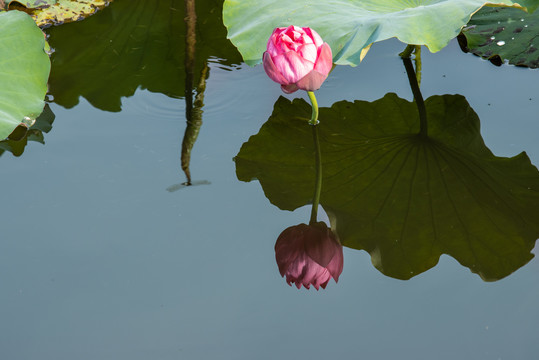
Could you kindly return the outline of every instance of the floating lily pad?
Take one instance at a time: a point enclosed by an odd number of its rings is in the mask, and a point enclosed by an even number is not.
[[[29,9],[35,9],[47,7],[53,5],[58,1],[56,0],[5,0],[4,3],[9,6],[10,4],[12,5],[19,4]]]
[[[133,95],[137,89],[146,89],[176,98],[185,97],[186,71],[186,40],[185,5],[183,0],[161,1],[135,0],[115,0],[112,4],[97,14],[83,21],[46,29],[50,36],[50,46],[56,50],[52,57],[52,68],[48,91],[53,95],[56,103],[68,108],[75,106],[79,101],[80,96],[85,98],[94,106],[105,111],[121,111],[121,98]],[[212,58],[222,64],[240,64],[241,57],[233,45],[228,41],[224,41],[226,31],[221,20],[222,0],[209,0],[197,4],[196,35],[194,39],[194,83],[198,84],[201,74],[207,74],[206,68],[208,61]]]
[[[448,254],[486,280],[496,280],[506,276],[525,264],[533,257],[531,251],[539,234],[539,174],[524,152],[512,158],[495,157],[485,145],[480,135],[480,121],[464,97],[457,95],[432,96],[425,101],[429,130],[429,137],[419,135],[419,116],[415,104],[388,93],[384,98],[371,103],[362,101],[336,103],[330,108],[321,108],[319,129],[321,141],[323,172],[321,203],[328,213],[343,245],[368,251],[375,266],[386,275],[401,279],[408,279],[436,265],[441,254]],[[276,104],[272,115],[256,135],[243,145],[235,160],[238,179],[244,181],[259,180],[268,199],[281,209],[292,210],[309,203],[313,195],[315,178],[313,141],[310,127],[307,123],[312,109],[304,100],[297,99],[291,102],[281,97]]]
[[[43,27],[81,20],[93,14],[98,10],[106,6],[111,0],[15,0],[6,2],[11,9],[23,10],[32,16],[38,26]]]
[[[50,69],[50,63],[48,55],[44,51],[45,43],[44,34],[27,14],[18,11],[0,12],[0,62],[2,66],[0,72],[0,139],[4,139],[22,122],[32,123],[42,111],[44,106],[44,99],[47,89],[47,81]]]
[[[44,109],[40,116],[36,120],[34,124],[29,128],[23,125],[19,125],[7,140],[0,141],[0,156],[6,151],[10,152],[15,156],[22,156],[28,142],[37,142],[43,144],[45,143],[44,138],[44,133],[48,133],[52,129],[52,125],[55,118],[54,114],[48,105],[45,105]],[[14,134],[20,129],[20,135]]]
[[[241,0],[224,0],[224,22],[228,30],[228,37],[238,48],[246,63],[250,65],[260,63],[268,38],[275,27],[293,25],[313,27],[332,48],[334,63],[342,65],[358,65],[371,43],[395,37],[407,44],[425,45],[433,52],[441,50],[452,39],[457,36],[461,29],[469,20],[472,14],[485,4],[485,0],[418,0],[414,1],[390,0],[256,0],[249,1]],[[539,5],[538,0],[526,0],[517,2],[532,11]],[[493,3],[518,6],[516,1],[500,0]]]
[[[528,14],[517,9],[509,8],[483,8],[473,16],[469,23],[459,36],[459,43],[463,51],[472,53],[490,61],[498,66],[506,62],[514,65],[535,68],[539,68],[539,12]]]

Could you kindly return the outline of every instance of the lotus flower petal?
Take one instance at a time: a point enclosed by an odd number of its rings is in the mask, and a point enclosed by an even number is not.
[[[291,51],[276,56],[272,58],[273,62],[278,70],[288,83],[295,83],[301,79],[306,75],[312,70],[314,69],[314,63],[301,57],[298,53]]]
[[[318,33],[312,29],[311,29],[307,27],[303,27],[305,28],[302,28],[305,32],[313,41],[317,48],[321,47],[324,43],[322,39]]]
[[[327,75],[324,75],[314,70],[313,70],[304,77],[295,83],[298,88],[303,90],[310,91],[318,90],[327,77]]]
[[[298,90],[299,88],[295,85],[297,84],[292,84],[288,85],[281,85],[281,87],[282,91],[288,94],[292,93]]]
[[[309,44],[305,44],[300,46],[297,51],[300,56],[305,59],[313,63],[313,65],[314,65],[318,57],[318,50],[317,48],[314,44],[310,43]]]
[[[326,78],[331,70],[333,65],[332,60],[332,54],[330,46],[325,42],[320,48],[320,52],[316,61],[314,68],[314,70],[326,76]]]
[[[333,258],[326,267],[326,268],[331,276],[329,276],[335,278],[335,282],[338,282],[338,279],[343,270],[343,252],[341,251],[336,251],[335,255]]]
[[[263,56],[263,62],[265,71],[268,76],[274,81],[281,84],[289,84],[286,79],[282,76],[281,72],[276,68],[270,55],[268,52],[265,52]]]
[[[295,263],[297,259],[300,259],[303,252],[303,247],[299,243],[292,241],[277,241],[275,247],[276,256],[281,260],[278,262],[279,270],[283,277],[287,271],[294,272],[291,267]],[[298,227],[289,227],[282,232],[279,238],[288,239],[298,239],[299,242],[302,238],[302,230]],[[296,270],[294,276],[299,276],[300,270]],[[298,266],[299,263],[294,265]]]
[[[322,222],[317,223],[309,226],[304,230],[305,232],[304,237],[309,239],[309,246],[305,246],[305,251],[308,256],[322,267],[326,268],[335,255],[341,247],[340,243],[338,243],[335,237],[326,224]]]

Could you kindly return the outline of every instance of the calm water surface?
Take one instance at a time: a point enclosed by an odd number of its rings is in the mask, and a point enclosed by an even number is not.
[[[0,158],[0,168],[3,199],[0,213],[3,225],[0,246],[0,358],[15,360],[128,359],[415,359],[538,359],[539,265],[536,259],[502,280],[487,283],[445,254],[437,266],[404,282],[384,275],[373,266],[368,252],[344,248],[345,266],[338,285],[332,281],[324,291],[290,288],[278,274],[273,248],[276,238],[285,227],[308,221],[308,206],[289,213],[269,203],[258,182],[238,182],[234,160],[242,145],[265,123],[282,91],[267,78],[261,66],[253,68],[222,58],[222,50],[203,54],[210,70],[204,91],[203,124],[191,154],[190,171],[197,186],[181,187],[186,178],[180,167],[181,142],[186,128],[184,88],[164,94],[138,88],[131,97],[121,97],[121,112],[104,111],[81,96],[78,104],[58,105],[62,98],[49,104],[56,117],[51,131],[45,135],[45,145],[31,141],[20,158],[6,152]],[[461,51],[454,42],[436,55],[423,50],[422,95],[462,94],[481,118],[481,133],[486,144],[497,156],[513,156],[525,150],[533,164],[539,164],[539,84],[537,71],[510,67],[497,67]],[[359,68],[337,67],[317,95],[321,107],[343,100],[378,100],[391,91],[408,100],[413,99],[402,63],[396,55],[405,47],[395,39],[375,45]],[[119,1],[94,17],[103,23],[123,1]],[[71,26],[84,26],[83,22],[51,30],[51,40]],[[182,58],[176,65],[184,71]],[[297,92],[287,98],[304,96]]]

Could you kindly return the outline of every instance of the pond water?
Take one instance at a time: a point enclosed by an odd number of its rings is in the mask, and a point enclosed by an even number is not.
[[[344,247],[344,269],[339,281],[320,291],[290,288],[278,272],[274,250],[275,240],[286,227],[308,221],[310,209],[307,203],[293,211],[281,210],[278,191],[286,188],[290,197],[304,190],[287,189],[295,183],[283,179],[279,187],[238,180],[241,162],[236,157],[245,142],[258,132],[285,99],[308,98],[300,92],[285,96],[260,67],[248,68],[228,40],[220,18],[220,1],[197,3],[196,44],[189,40],[181,1],[170,3],[117,0],[104,10],[85,21],[48,29],[53,48],[49,106],[55,117],[52,130],[44,135],[45,145],[30,140],[18,158],[6,150],[0,158],[3,196],[0,254],[1,302],[0,355],[9,360],[48,359],[328,359],[536,359],[539,355],[539,281],[539,264],[535,257],[507,270],[502,260],[472,273],[465,260],[446,255],[405,281],[389,275],[401,271],[388,264],[373,266],[369,252],[358,249],[363,240],[350,236],[350,246]],[[525,151],[532,164],[539,164],[539,84],[537,71],[507,66],[498,67],[461,51],[456,41],[434,55],[423,49],[421,90],[425,99],[434,95],[461,94],[480,118],[481,136],[487,148],[498,157],[512,157]],[[393,92],[410,103],[413,97],[399,53],[405,46],[395,39],[375,44],[359,67],[336,67],[317,94],[320,107],[329,108],[342,100],[374,102]],[[201,115],[203,123],[191,120],[191,131],[199,132],[190,154],[190,172],[194,186],[183,186],[187,178],[181,167],[182,140],[187,129],[186,109]],[[538,213],[531,212],[527,221],[525,248],[532,249],[537,235],[533,222]],[[537,189],[530,189],[529,201],[522,209],[537,209]],[[351,197],[350,188],[334,186],[335,197]],[[515,171],[525,178],[536,168],[522,164]],[[482,228],[498,245],[500,229]],[[191,87],[198,97],[192,105],[184,97]],[[499,247],[511,258],[516,246],[504,245]],[[507,228],[506,218],[496,218],[500,228]],[[302,156],[293,154],[282,163]],[[344,230],[360,220],[353,218]],[[325,123],[321,110],[321,131]]]

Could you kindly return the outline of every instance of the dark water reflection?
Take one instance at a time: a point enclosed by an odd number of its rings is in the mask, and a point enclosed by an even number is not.
[[[209,73],[209,60],[217,58],[224,65],[240,64],[241,56],[226,38],[226,32],[221,19],[222,1],[211,1],[199,2],[195,7],[195,1],[138,1],[116,0],[114,4],[85,21],[49,29],[51,47],[55,49],[49,83],[49,93],[57,104],[70,108],[77,104],[79,97],[84,97],[97,108],[108,111],[121,111],[121,98],[132,96],[137,89],[146,89],[172,97],[185,99],[185,114],[187,125],[182,143],[181,158],[181,167],[186,177],[185,185],[191,185],[190,155],[201,128],[205,86]],[[169,188],[180,189],[181,186],[173,185]]]
[[[486,146],[480,134],[480,120],[464,97],[457,95],[431,96],[424,102],[410,59],[403,59],[416,101],[409,102],[391,93],[371,103],[363,101],[342,101],[320,110],[323,181],[321,203],[330,216],[333,228],[343,245],[370,253],[374,265],[384,274],[400,279],[409,279],[435,266],[442,254],[450,255],[486,281],[500,280],[533,259],[532,250],[539,235],[539,173],[524,152],[511,158],[496,157]],[[313,201],[312,192],[315,181],[314,159],[316,152],[307,123],[310,117],[310,105],[303,100],[290,101],[282,97],[275,104],[273,113],[257,134],[248,140],[235,158],[237,177],[244,181],[259,180],[269,201],[283,210],[294,210]]]
[[[323,174],[321,203],[328,213],[343,245],[370,252],[374,265],[386,275],[402,279],[408,279],[436,265],[441,254],[449,254],[485,280],[495,280],[505,277],[529,261],[534,256],[530,253],[539,235],[539,173],[524,153],[512,158],[497,158],[485,145],[479,133],[479,119],[462,95],[432,96],[426,100],[429,133],[426,137],[419,135],[419,118],[415,104],[388,93],[384,98],[371,103],[362,101],[334,103],[331,108],[320,108]],[[311,202],[314,183],[313,149],[309,126],[310,106],[303,100],[289,101],[282,97],[276,102],[273,114],[257,135],[244,144],[236,159],[238,179],[246,181],[259,180],[269,200],[283,210],[293,210]]]
[[[121,111],[121,97],[131,96],[140,88],[178,98],[185,96],[186,73],[193,76],[193,83],[197,85],[210,57],[221,58],[224,65],[239,64],[242,58],[235,48],[226,38],[226,30],[221,21],[222,0],[196,2],[196,16],[186,13],[186,2],[178,0],[169,1],[115,0],[109,7],[84,21],[50,29],[50,44],[56,51],[53,57],[49,86],[56,103],[68,108],[73,107],[81,96],[88,100],[93,106],[105,111]]]

